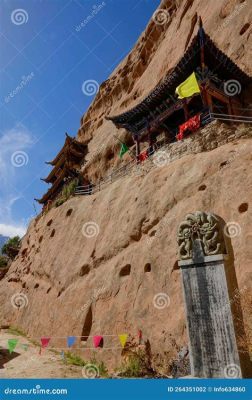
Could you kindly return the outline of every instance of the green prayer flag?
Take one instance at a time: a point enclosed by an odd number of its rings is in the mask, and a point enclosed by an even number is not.
[[[122,156],[130,149],[125,145],[127,144],[122,144],[121,147],[119,155],[120,158],[122,158]]]
[[[9,339],[8,342],[8,349],[10,353],[12,353],[16,346],[18,342],[18,339]]]

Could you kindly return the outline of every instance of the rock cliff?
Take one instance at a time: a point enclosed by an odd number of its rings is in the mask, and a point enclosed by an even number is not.
[[[251,180],[251,154],[252,150],[251,129],[243,124],[232,126],[214,122],[183,142],[170,145],[166,150],[170,157],[161,165],[149,162],[140,170],[133,170],[127,175],[92,196],[74,197],[59,207],[51,209],[47,214],[32,221],[22,243],[20,252],[4,279],[0,281],[1,325],[16,325],[34,339],[44,335],[56,337],[51,343],[55,347],[65,346],[63,335],[89,336],[87,343],[79,338],[77,347],[90,347],[91,335],[104,334],[104,347],[97,350],[96,357],[104,361],[109,368],[117,368],[127,354],[120,347],[116,334],[129,333],[132,347],[137,347],[137,331],[142,330],[143,342],[148,343],[149,362],[153,369],[166,374],[170,373],[171,360],[176,359],[178,349],[187,344],[184,309],[180,273],[176,266],[178,260],[176,237],[177,227],[188,212],[199,210],[210,211],[220,216],[230,225],[237,278],[243,309],[246,332],[251,341],[252,320],[248,308],[252,306],[249,296],[252,287],[251,212],[252,185]],[[206,30],[226,53],[246,71],[251,74],[249,41],[251,33],[249,15],[252,11],[246,2],[231,0],[212,1],[187,0],[178,2],[170,8],[172,1],[163,1],[159,7],[166,12],[167,23],[160,25],[152,19],[132,51],[102,86],[97,96],[82,120],[78,139],[89,144],[89,160],[85,172],[94,180],[103,175],[118,163],[117,148],[112,136],[117,130],[111,123],[103,118],[107,115],[112,115],[131,107],[148,94],[168,70],[175,65],[196,31],[195,15],[201,15]],[[93,351],[88,350],[77,350],[86,359],[91,358]],[[18,308],[13,307],[13,302],[20,293],[22,306]]]
[[[114,139],[113,135],[124,137],[125,133],[123,129],[117,130],[111,121],[106,121],[105,116],[115,115],[128,110],[141,101],[164,77],[176,64],[183,55],[198,30],[197,17],[201,16],[205,30],[220,49],[224,52],[248,74],[252,75],[251,62],[251,27],[252,9],[248,0],[209,0],[163,0],[133,49],[119,65],[108,79],[102,84],[94,101],[81,120],[81,124],[78,134],[79,140],[89,144],[89,158],[91,162],[86,165],[85,171],[93,181],[100,177],[105,175],[107,171],[116,166],[118,162],[118,142]]]

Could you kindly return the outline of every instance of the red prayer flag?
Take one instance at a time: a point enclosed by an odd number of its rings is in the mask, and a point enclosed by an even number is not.
[[[103,337],[98,335],[96,336],[94,336],[93,339],[93,343],[95,348],[99,347],[99,346],[101,343],[103,339]]]
[[[142,330],[140,329],[139,328],[138,332],[139,346],[142,342]]]
[[[184,136],[184,132],[188,130],[192,132],[193,132],[199,129],[200,127],[200,114],[197,114],[181,125],[179,127],[179,132],[177,136],[177,140],[182,140]]]
[[[41,352],[42,348],[46,348],[48,346],[50,339],[50,337],[44,337],[42,338],[41,339],[41,345],[39,353],[41,356]]]
[[[182,140],[183,138],[183,132],[181,132],[176,136],[177,140]]]
[[[48,346],[50,339],[50,337],[43,337],[42,339],[41,337],[41,342],[42,348],[46,348]]]
[[[139,154],[139,160],[141,161],[145,161],[148,157],[148,151],[147,150],[143,151],[143,152]]]

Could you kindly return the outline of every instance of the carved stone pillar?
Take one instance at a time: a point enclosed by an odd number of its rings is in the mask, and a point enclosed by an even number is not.
[[[179,227],[177,241],[178,239],[180,261],[178,263],[181,269],[189,340],[190,354],[191,374],[196,377],[203,377],[207,378],[214,377],[241,377],[241,370],[230,303],[225,270],[225,260],[228,258],[220,221],[216,215],[199,211],[192,214],[188,214]]]

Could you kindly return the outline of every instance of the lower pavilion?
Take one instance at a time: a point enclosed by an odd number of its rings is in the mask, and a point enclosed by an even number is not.
[[[80,166],[83,161],[85,156],[87,153],[87,146],[81,143],[75,139],[66,134],[65,142],[62,148],[56,157],[51,161],[45,163],[49,164],[53,167],[47,178],[41,179],[45,182],[51,184],[51,186],[41,199],[34,199],[44,206],[47,205],[55,200],[63,188],[64,184],[79,176],[79,172]]]

